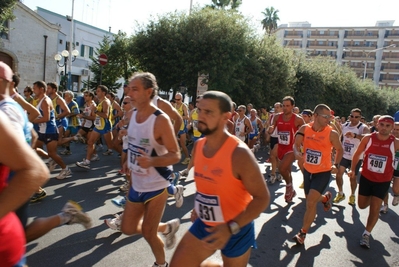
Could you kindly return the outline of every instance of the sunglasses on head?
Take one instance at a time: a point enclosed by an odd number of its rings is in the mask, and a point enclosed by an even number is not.
[[[350,115],[351,118],[360,118],[362,116],[358,116]]]

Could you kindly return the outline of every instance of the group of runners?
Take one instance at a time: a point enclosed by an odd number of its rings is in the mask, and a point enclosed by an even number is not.
[[[370,248],[369,239],[371,232],[377,221],[382,204],[387,195],[397,162],[394,155],[399,148],[398,138],[391,134],[395,124],[394,119],[389,115],[380,116],[376,122],[375,131],[371,133],[368,127],[360,123],[361,109],[353,109],[348,121],[338,122],[327,105],[321,104],[310,110],[295,113],[295,101],[289,95],[274,105],[274,111],[270,115],[264,107],[259,113],[249,105],[236,106],[227,94],[216,91],[209,91],[196,98],[190,107],[183,103],[183,96],[179,93],[175,95],[175,105],[157,96],[158,86],[155,76],[147,72],[140,72],[133,75],[124,88],[124,93],[119,103],[105,86],[98,86],[95,93],[88,91],[84,92],[85,105],[79,109],[71,92],[65,92],[62,98],[55,83],[34,82],[32,98],[28,89],[22,106],[28,115],[23,120],[25,124],[25,136],[35,132],[29,128],[29,118],[38,133],[38,141],[33,142],[34,159],[41,162],[34,170],[42,172],[37,181],[24,191],[19,200],[1,210],[0,223],[11,220],[4,214],[13,214],[33,194],[31,201],[37,201],[45,197],[45,190],[40,187],[57,164],[62,168],[61,173],[55,178],[64,179],[73,174],[57,153],[57,147],[65,145],[64,156],[73,153],[68,144],[73,140],[87,143],[86,157],[81,161],[76,162],[77,167],[91,169],[91,162],[99,159],[98,152],[99,140],[103,137],[107,146],[103,155],[108,156],[115,151],[121,155],[120,173],[125,175],[128,183],[123,214],[106,222],[110,227],[127,235],[142,234],[150,246],[155,258],[153,266],[222,266],[206,259],[220,249],[224,266],[247,266],[252,247],[256,247],[254,221],[270,205],[270,195],[267,183],[272,184],[281,177],[286,183],[285,202],[292,202],[297,193],[293,186],[291,171],[292,165],[297,159],[304,176],[303,186],[306,197],[306,210],[301,228],[293,238],[298,245],[304,244],[307,233],[316,215],[317,202],[321,202],[326,211],[331,209],[332,202],[338,203],[346,198],[342,188],[344,171],[348,171],[352,190],[348,203],[355,205],[356,176],[362,167],[357,200],[360,209],[370,207],[368,220],[360,242],[361,246]],[[171,196],[175,197],[177,208],[183,205],[183,186],[176,184],[179,178],[188,174],[193,167],[196,190],[191,218],[193,224],[183,236],[168,264],[164,250],[174,248],[177,242],[175,235],[180,225],[179,218],[165,222],[161,222],[167,199]],[[51,226],[37,226],[35,231],[39,237],[58,225],[78,223],[89,229],[91,220],[78,204],[69,201],[59,214],[42,220],[53,220]],[[7,194],[15,181],[20,181],[19,168],[0,159],[5,174],[0,177],[4,185],[10,184],[0,192],[0,198]],[[11,96],[15,95],[12,71],[3,62],[0,66],[0,79],[3,94],[8,102],[12,102]],[[269,146],[272,166],[269,180],[265,181],[254,153],[262,146]],[[0,255],[12,255],[9,266],[23,266],[23,251],[20,247],[22,241],[11,248],[0,245]],[[338,193],[334,199],[331,193],[325,191],[330,182],[331,174],[336,174]],[[180,174],[173,171],[173,165],[182,161],[188,167]],[[49,170],[43,171],[43,162],[37,155],[50,159],[48,165]],[[398,204],[398,186],[395,182],[393,206]],[[7,116],[15,120],[14,115],[1,109],[0,116]],[[190,155],[187,147],[188,139],[194,144]],[[0,240],[10,237],[10,233],[0,233]],[[0,120],[0,130],[7,134],[3,126],[7,121]],[[26,138],[20,138],[14,142],[26,143]],[[8,170],[16,172],[17,176],[11,177]],[[27,229],[26,222],[21,222],[22,228]]]

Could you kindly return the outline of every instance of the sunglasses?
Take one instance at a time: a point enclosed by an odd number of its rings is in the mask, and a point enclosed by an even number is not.
[[[128,102],[123,102],[124,105],[131,104]]]
[[[318,114],[318,116],[320,116],[326,119],[330,119],[331,117],[331,115]]]
[[[360,118],[362,116],[358,116],[350,115],[351,118]]]

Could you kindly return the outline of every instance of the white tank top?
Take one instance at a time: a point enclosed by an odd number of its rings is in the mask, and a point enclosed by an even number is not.
[[[135,159],[141,155],[139,150],[143,150],[147,155],[154,156],[158,156],[166,154],[168,152],[165,146],[158,144],[153,135],[155,121],[158,115],[162,114],[161,110],[157,110],[148,117],[146,121],[139,123],[136,122],[136,116],[137,112],[133,113],[129,124],[128,131],[128,166],[131,171],[132,183],[133,189],[138,192],[150,192],[164,189],[170,185],[168,178],[172,173],[173,169],[171,165],[166,167],[151,167],[147,169],[140,167]]]
[[[240,133],[245,132],[245,122],[246,116],[245,116],[241,119],[241,121],[239,117],[235,122],[235,136],[239,138],[240,140],[245,141],[245,134],[244,136],[240,136]]]
[[[365,126],[364,124],[360,122],[355,126],[350,126],[350,125],[349,121],[348,123],[344,124],[342,128],[342,133],[343,139],[342,144],[344,152],[343,151],[343,156],[345,159],[352,160],[354,153],[359,145],[361,141],[357,138],[349,138],[344,135],[348,132],[356,133],[358,135],[363,134],[363,131]],[[364,153],[360,154],[360,159],[363,159],[363,155]]]

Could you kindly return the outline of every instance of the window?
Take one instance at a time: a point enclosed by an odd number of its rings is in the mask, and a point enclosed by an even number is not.
[[[331,36],[336,36],[337,34],[337,32],[335,31],[330,31],[329,34]]]
[[[324,35],[324,30],[320,30],[319,33],[319,35]]]
[[[2,39],[9,40],[9,32],[8,34],[9,26],[9,22],[8,20],[4,22],[2,26],[3,26],[5,30],[1,31],[0,34],[0,38]]]
[[[81,46],[80,55],[81,57],[88,58],[94,56],[94,51],[93,47],[92,47],[85,45],[82,44]]]

